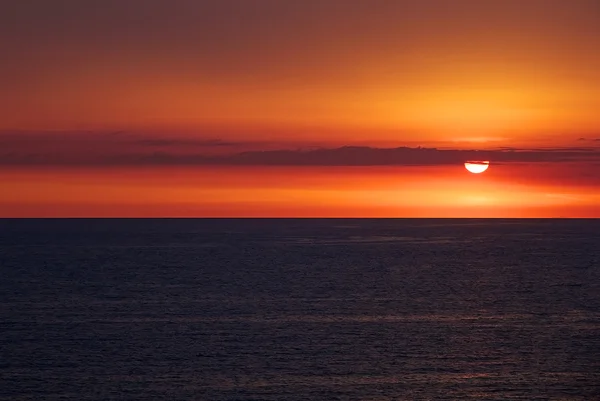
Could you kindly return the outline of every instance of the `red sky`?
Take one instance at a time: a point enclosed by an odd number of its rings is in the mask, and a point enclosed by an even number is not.
[[[472,0],[306,0],[298,3],[273,0],[106,0],[102,2],[17,0],[0,3],[0,172],[0,216],[355,216],[600,217],[600,82],[600,4],[595,0],[476,1]],[[478,176],[467,173],[460,163],[479,154],[492,162],[490,170]],[[399,146],[438,148],[390,155],[378,149]],[[314,149],[346,146],[362,147],[321,153]],[[448,149],[478,149],[487,153],[451,153]],[[303,152],[272,153],[279,148]]]

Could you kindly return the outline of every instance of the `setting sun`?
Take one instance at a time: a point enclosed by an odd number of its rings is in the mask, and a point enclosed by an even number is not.
[[[489,167],[489,161],[474,161],[470,162],[465,162],[464,164],[466,169],[470,172],[475,174],[479,174],[485,172]]]

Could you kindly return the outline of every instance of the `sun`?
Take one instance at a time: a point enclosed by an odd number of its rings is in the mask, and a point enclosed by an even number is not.
[[[464,163],[465,168],[470,172],[475,174],[479,174],[482,173],[488,169],[489,165],[489,161],[468,161]]]

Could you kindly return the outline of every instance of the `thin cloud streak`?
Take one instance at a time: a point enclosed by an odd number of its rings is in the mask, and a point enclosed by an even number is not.
[[[460,164],[467,160],[488,160],[494,163],[546,163],[579,162],[600,163],[600,147],[592,145],[588,146],[533,148],[501,147],[486,149],[461,149],[426,147],[382,147],[362,146],[318,147],[307,144],[256,142],[229,140],[198,136],[176,137],[152,134],[120,132],[0,132],[0,166],[160,166],[183,165],[314,166],[396,166],[443,165]]]
[[[334,149],[249,151],[228,155],[180,154],[161,151],[126,153],[111,152],[107,153],[83,154],[79,153],[71,154],[31,152],[27,153],[7,152],[0,154],[0,164],[7,166],[164,166],[184,165],[279,166],[406,166],[449,165],[460,164],[467,160],[488,160],[494,163],[523,163],[600,162],[600,152],[595,150],[522,150],[518,151],[496,150],[442,150],[434,148],[410,148],[406,147],[394,148],[343,147]]]

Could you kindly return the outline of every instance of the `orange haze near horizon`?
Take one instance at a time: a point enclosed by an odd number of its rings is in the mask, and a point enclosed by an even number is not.
[[[0,184],[6,191],[0,199],[0,208],[4,217],[286,217],[597,217],[600,198],[596,183],[583,180],[573,183],[566,182],[559,186],[550,178],[540,180],[538,176],[551,173],[553,166],[504,166],[491,166],[487,172],[477,175],[466,172],[462,166],[408,167],[216,167],[200,168],[196,167],[85,169],[80,170],[58,169],[43,171],[36,169],[0,172]],[[574,165],[568,167],[578,172],[582,166]]]

